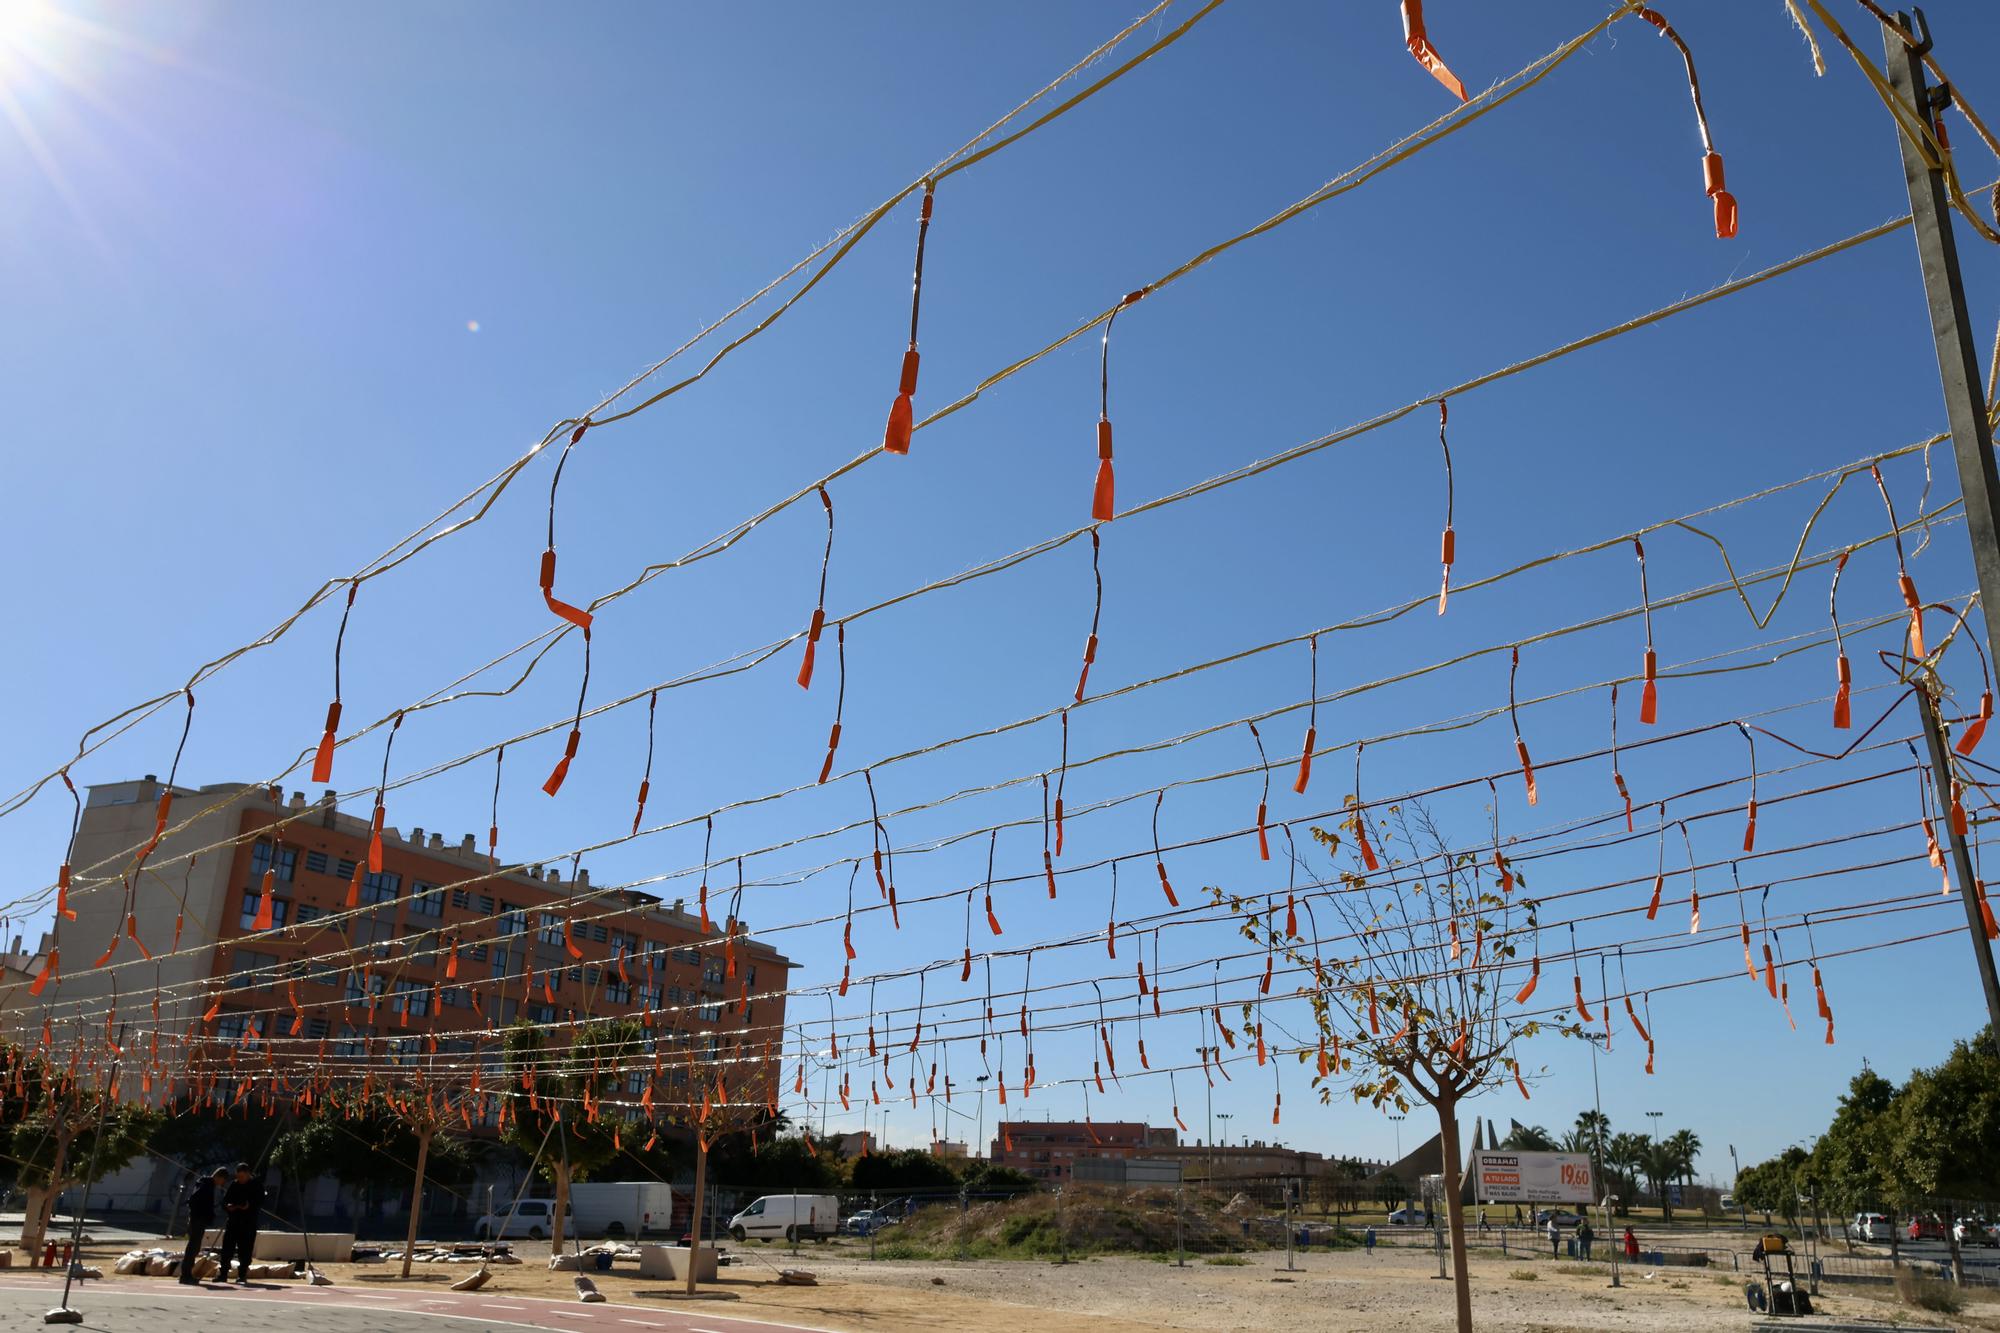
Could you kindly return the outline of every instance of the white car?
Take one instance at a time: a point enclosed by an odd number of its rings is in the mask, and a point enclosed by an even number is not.
[[[524,1199],[513,1209],[511,1218],[505,1213],[483,1215],[476,1221],[473,1228],[475,1237],[481,1240],[512,1238],[544,1239],[549,1236],[554,1214],[553,1200],[539,1199]],[[566,1207],[564,1212],[565,1230],[569,1230],[574,1215],[573,1210]]]
[[[1388,1224],[1396,1226],[1430,1226],[1430,1215],[1423,1209],[1405,1207],[1389,1213],[1387,1218]]]
[[[1888,1243],[1892,1238],[1893,1228],[1885,1214],[1874,1212],[1861,1212],[1853,1215],[1847,1224],[1847,1238],[1851,1240]]]
[[[1960,1246],[1982,1246],[1991,1247],[2000,1246],[2000,1227],[1974,1219],[1961,1219],[1953,1226],[1953,1235]]]

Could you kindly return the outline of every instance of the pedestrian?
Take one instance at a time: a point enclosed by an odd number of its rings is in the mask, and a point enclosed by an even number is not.
[[[1561,1234],[1554,1213],[1550,1212],[1547,1223],[1546,1234],[1551,1245],[1552,1258],[1560,1258]]]
[[[1520,1204],[1516,1203],[1513,1207],[1513,1224],[1518,1227],[1522,1224],[1522,1210]]]
[[[1489,1230],[1487,1219],[1486,1211],[1483,1207],[1478,1210],[1478,1229],[1483,1233]]]
[[[238,1284],[247,1283],[264,1192],[262,1186],[254,1179],[249,1163],[239,1162],[235,1168],[235,1178],[224,1193],[225,1222],[221,1250],[221,1278],[227,1282],[229,1265],[232,1254],[238,1255]]]
[[[1590,1260],[1592,1256],[1591,1252],[1595,1234],[1587,1219],[1580,1221],[1576,1229],[1576,1237],[1581,1258],[1586,1261]]]
[[[182,1202],[188,1221],[188,1242],[176,1278],[183,1285],[197,1285],[195,1270],[205,1243],[206,1234],[214,1222],[216,1206],[216,1189],[227,1182],[227,1171],[218,1167],[210,1176],[196,1176],[188,1187]]]
[[[1365,1228],[1364,1237],[1364,1243],[1367,1254],[1372,1257],[1377,1241],[1377,1235],[1374,1227],[1371,1223]]]
[[[1624,1230],[1623,1241],[1625,1259],[1630,1263],[1638,1263],[1640,1251],[1638,1242],[1632,1226],[1628,1225]]]

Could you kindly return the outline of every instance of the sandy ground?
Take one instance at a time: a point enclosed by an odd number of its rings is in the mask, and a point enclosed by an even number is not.
[[[1284,1254],[1251,1254],[1240,1267],[1190,1260],[1187,1267],[1130,1257],[1088,1259],[1064,1265],[1031,1261],[868,1261],[860,1246],[804,1247],[795,1260],[782,1245],[737,1246],[721,1281],[692,1299],[722,1314],[852,1333],[923,1333],[940,1328],[976,1328],[986,1333],[1124,1333],[1163,1328],[1213,1331],[1286,1329],[1287,1333],[1410,1333],[1453,1328],[1452,1283],[1435,1279],[1436,1261],[1423,1253],[1347,1251],[1301,1255],[1297,1272],[1287,1273]],[[1478,1328],[1563,1333],[1608,1330],[1654,1333],[1750,1327],[1739,1276],[1711,1271],[1642,1269],[1614,1291],[1604,1268],[1540,1259],[1474,1257],[1473,1312]],[[2000,1302],[1980,1301],[1954,1321],[1893,1305],[1884,1290],[1835,1289],[1818,1303],[1833,1318],[1889,1326],[2000,1330]],[[489,1291],[564,1298],[574,1295],[572,1275],[549,1270],[522,1245],[523,1265],[496,1268]],[[677,1285],[639,1279],[629,1265],[592,1277],[612,1302],[691,1308]],[[336,1283],[364,1288],[402,1285],[398,1264],[325,1266]],[[418,1265],[410,1283],[440,1287],[471,1270],[456,1265]],[[775,1280],[781,1266],[812,1270],[820,1284],[809,1288],[781,1286]],[[112,1277],[111,1282],[158,1283],[171,1279]],[[1785,1323],[1800,1331],[1827,1322],[1817,1319]],[[91,1254],[108,1272],[111,1255]]]

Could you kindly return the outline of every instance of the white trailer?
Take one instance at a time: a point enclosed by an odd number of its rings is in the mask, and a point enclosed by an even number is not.
[[[670,1229],[673,1207],[671,1186],[658,1182],[591,1182],[573,1184],[568,1194],[576,1233],[584,1238],[635,1237],[649,1233],[663,1233]]]

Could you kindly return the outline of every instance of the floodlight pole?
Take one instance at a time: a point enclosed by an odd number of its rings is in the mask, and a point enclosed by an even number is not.
[[[1989,660],[2000,661],[2000,527],[2000,467],[1996,467],[1991,428],[1986,411],[1943,173],[1924,159],[1923,148],[1899,122],[1898,137],[1912,211],[1913,229],[1926,292],[1944,400],[1964,503],[1967,530],[1979,585]],[[1929,124],[1950,100],[1950,87],[1929,88],[1922,60],[1932,41],[1920,8],[1914,19],[1901,13],[1884,33],[1885,67],[1893,90]],[[1963,839],[1951,832],[1955,876],[1967,915],[1990,1022],[2000,1031],[2000,979],[1985,935],[1971,863]],[[1949,810],[1950,761],[1932,701],[1926,699],[1923,711],[1934,776],[1945,808]]]

